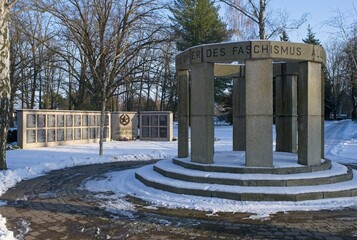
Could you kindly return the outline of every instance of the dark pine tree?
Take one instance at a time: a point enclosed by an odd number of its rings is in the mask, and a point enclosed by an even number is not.
[[[202,44],[216,43],[229,40],[231,36],[231,32],[227,28],[226,24],[221,19],[218,14],[219,8],[214,5],[214,1],[210,0],[175,0],[172,8],[170,9],[172,13],[171,21],[173,22],[173,28],[176,36],[177,50],[182,51],[190,47]],[[215,102],[222,105],[226,97],[226,91],[229,87],[231,80],[229,79],[215,79],[215,84],[214,88],[215,96]]]
[[[227,28],[225,23],[221,19],[218,14],[219,8],[215,6],[213,1],[209,0],[175,0],[172,8],[170,9],[172,13],[171,19],[173,23],[173,28],[177,38],[177,47],[179,51],[181,51],[193,46],[204,44],[220,42],[228,40],[231,35]]]
[[[305,43],[317,45],[321,46],[321,44],[320,40],[315,37],[315,33],[311,31],[313,30],[312,29],[310,25],[308,25],[307,32],[308,30],[307,35],[308,36],[304,39],[301,40]]]
[[[286,31],[284,30],[283,30],[280,37],[280,41],[282,41],[289,42],[290,40],[288,36]]]

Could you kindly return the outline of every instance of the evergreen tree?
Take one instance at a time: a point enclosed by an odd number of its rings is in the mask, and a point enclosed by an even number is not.
[[[288,36],[286,31],[284,30],[283,29],[282,34],[280,37],[280,41],[282,41],[289,42],[290,40]]]
[[[214,6],[214,2],[211,0],[175,0],[172,8],[170,9],[172,13],[173,28],[177,38],[177,48],[181,51],[196,45],[220,42],[230,39],[230,34],[226,27],[226,25],[220,18],[218,13],[219,7]]]
[[[308,25],[307,32],[308,30],[307,37],[304,39],[301,40],[305,43],[317,45],[321,46],[321,44],[320,40],[315,37],[315,33],[311,31],[313,30],[312,29],[310,25]]]

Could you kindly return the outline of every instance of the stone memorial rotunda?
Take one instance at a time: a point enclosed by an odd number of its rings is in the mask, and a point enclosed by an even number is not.
[[[138,169],[135,177],[148,186],[176,193],[241,200],[264,201],[295,201],[357,196],[357,182],[354,171],[345,166],[324,159],[324,142],[323,69],[326,59],[324,49],[320,46],[298,43],[270,41],[246,41],[242,42],[212,44],[193,47],[179,54],[176,59],[176,66],[178,78],[179,105],[178,128],[178,155],[175,159],[161,161],[153,165]],[[233,78],[233,141],[232,152],[214,152],[214,77]],[[275,84],[275,105],[276,144],[273,152],[273,84]],[[190,141],[189,140],[189,123],[191,128]]]

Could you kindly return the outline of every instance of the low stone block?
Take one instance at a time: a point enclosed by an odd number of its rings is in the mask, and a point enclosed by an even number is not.
[[[328,192],[324,192],[323,194],[323,198],[332,198],[347,197],[351,197],[352,195],[352,190],[344,190],[342,191],[338,191]]]
[[[307,193],[297,194],[296,197],[296,201],[314,200],[323,199],[323,193],[321,192],[309,192],[311,193]]]

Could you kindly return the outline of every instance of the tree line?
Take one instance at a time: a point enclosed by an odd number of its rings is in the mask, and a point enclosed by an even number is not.
[[[109,110],[113,111],[124,110],[175,110],[176,104],[174,79],[175,75],[174,66],[175,47],[170,28],[165,11],[168,7],[165,1],[150,0],[130,1],[99,0],[87,1],[80,0],[66,1],[43,0],[39,1],[20,1],[14,6],[10,26],[11,48],[11,93],[10,108],[12,114],[15,108],[26,108],[84,110]]]

